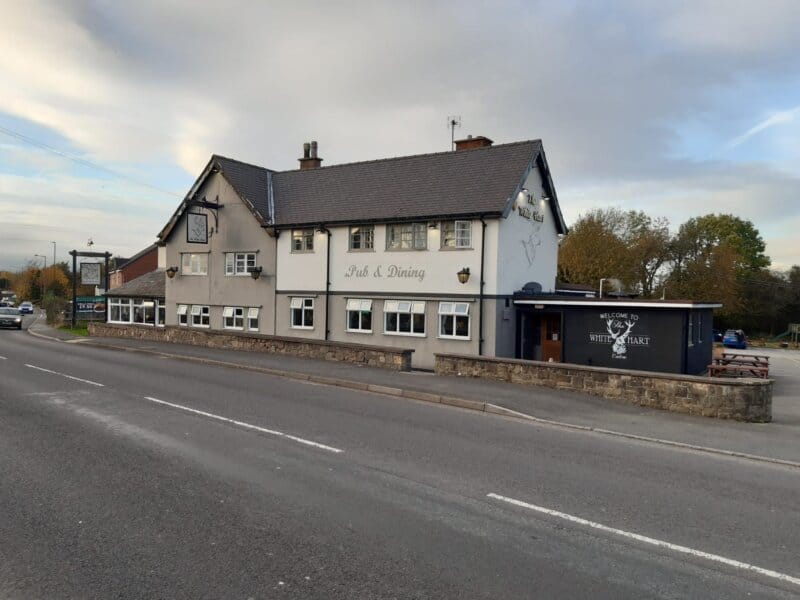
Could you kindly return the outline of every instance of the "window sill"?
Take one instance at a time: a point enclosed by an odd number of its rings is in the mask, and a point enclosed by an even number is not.
[[[312,330],[315,328],[312,326],[296,326],[292,325],[291,324],[290,329],[301,330]]]
[[[367,334],[372,334],[374,330],[369,330],[349,329],[345,329],[346,333]]]
[[[450,340],[465,341],[471,341],[471,336],[461,336],[451,335],[453,336],[447,335],[440,335],[439,334],[438,339]]]
[[[292,250],[291,249],[290,254],[314,254],[314,250]]]
[[[181,276],[191,277],[198,276],[207,276],[207,273],[181,273]]]
[[[227,273],[226,272],[225,277],[246,277],[251,275],[251,273],[247,272],[245,273]]]
[[[244,327],[233,327],[223,326],[224,331],[225,330],[238,331],[243,331],[244,329]]]
[[[399,332],[394,332],[384,331],[384,335],[394,336],[411,337],[418,337],[422,338],[427,337],[425,333]]]
[[[450,246],[440,246],[439,250],[442,251],[467,251],[474,250],[475,248],[471,246],[466,247]]]
[[[426,248],[386,248],[386,252],[421,252],[426,251],[428,250],[427,246]]]
[[[210,327],[210,325],[193,325],[190,327],[195,328],[209,329]]]
[[[356,249],[358,248],[350,248],[349,247],[348,252],[355,253],[368,253],[375,252],[375,248]]]

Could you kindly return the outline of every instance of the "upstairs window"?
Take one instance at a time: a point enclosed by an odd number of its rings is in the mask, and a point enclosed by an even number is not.
[[[364,299],[351,299],[347,300],[346,308],[347,316],[347,331],[354,332],[362,332],[372,333],[372,300]]]
[[[290,302],[291,320],[291,327],[299,329],[313,329],[314,319],[314,298],[293,297]]]
[[[256,266],[256,253],[226,253],[225,258],[225,276],[248,276]]]
[[[454,221],[446,221],[441,223],[441,248],[471,248],[472,242],[472,225],[471,221],[463,220],[458,220]]]
[[[425,250],[427,247],[427,223],[406,223],[406,224],[387,225],[387,235],[386,246],[387,250]]]
[[[350,250],[374,250],[374,226],[354,226],[350,227],[349,236],[349,246]]]
[[[308,229],[292,230],[292,252],[313,252],[314,248],[314,228]]]
[[[408,301],[386,300],[384,304],[384,333],[388,335],[412,335],[425,336],[425,301]]]
[[[470,335],[470,327],[469,304],[462,302],[439,302],[439,337],[446,338],[465,339],[469,339]]]
[[[184,253],[181,255],[182,259],[182,275],[207,275],[208,267],[208,253]]]

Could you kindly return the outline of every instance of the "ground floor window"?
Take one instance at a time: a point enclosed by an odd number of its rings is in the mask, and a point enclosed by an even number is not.
[[[347,331],[354,332],[372,332],[372,300],[364,299],[348,299],[346,304],[347,320]]]
[[[439,302],[439,337],[446,338],[465,339],[469,339],[470,335],[470,327],[469,304],[464,302]]]
[[[209,306],[196,305],[192,305],[190,313],[191,315],[191,323],[193,327],[210,327],[210,310]]]
[[[223,308],[223,327],[227,329],[237,329],[242,330],[244,327],[244,308],[240,307],[232,307],[228,306]]]
[[[166,306],[163,301],[157,303],[157,326],[164,327],[166,323]]]
[[[248,325],[248,330],[253,331],[259,331],[259,308],[249,308],[247,313]]]
[[[178,324],[182,326],[188,326],[188,305],[182,304],[177,306]]]
[[[314,319],[314,298],[293,297],[290,302],[291,320],[291,327],[301,329],[313,329]]]
[[[133,322],[137,324],[155,325],[156,313],[156,305],[155,301],[149,300],[135,299],[133,305]]]
[[[131,299],[111,298],[109,300],[109,322],[114,323],[131,323]]]
[[[414,335],[425,336],[425,301],[408,301],[386,300],[384,304],[384,333],[391,335]]]

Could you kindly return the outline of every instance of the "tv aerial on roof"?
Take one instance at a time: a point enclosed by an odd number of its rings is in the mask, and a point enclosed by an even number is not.
[[[461,115],[452,115],[447,117],[447,126],[451,131],[451,150],[455,149],[454,135],[454,131],[456,127],[461,127]]]

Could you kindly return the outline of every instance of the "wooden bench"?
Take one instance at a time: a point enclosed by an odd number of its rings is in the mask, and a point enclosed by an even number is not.
[[[739,365],[737,364],[712,364],[708,366],[709,377],[721,377],[725,376],[738,377],[747,377],[768,378],[769,371],[768,367],[752,364]]]

